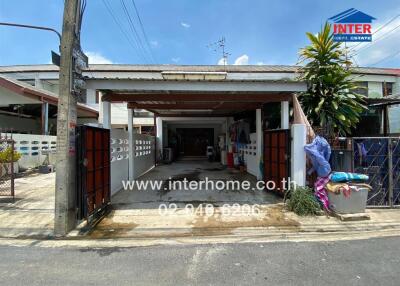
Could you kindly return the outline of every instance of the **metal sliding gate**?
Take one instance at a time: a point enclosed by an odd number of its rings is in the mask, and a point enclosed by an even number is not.
[[[290,130],[286,129],[280,130],[270,130],[264,131],[264,181],[272,181],[275,183],[276,189],[279,193],[283,194],[284,190],[283,179],[287,180],[290,176]]]
[[[110,130],[106,129],[89,126],[77,126],[77,149],[77,197],[78,219],[90,219],[104,211],[110,203],[111,186],[110,169]]]
[[[368,184],[372,185],[372,189],[369,193],[367,204],[370,206],[383,206],[392,207],[400,204],[400,138],[390,137],[356,137],[358,138],[353,138],[354,172],[366,174],[369,176],[369,180]]]

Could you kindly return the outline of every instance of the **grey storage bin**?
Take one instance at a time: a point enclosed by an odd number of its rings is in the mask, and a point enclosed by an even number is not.
[[[356,191],[355,187],[351,187],[352,189],[350,196],[346,198],[343,194],[343,191],[338,194],[328,191],[329,204],[331,209],[337,213],[343,214],[364,213],[365,211],[368,195],[368,188],[360,188]]]

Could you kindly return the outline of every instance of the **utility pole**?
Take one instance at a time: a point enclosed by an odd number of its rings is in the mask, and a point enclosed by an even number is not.
[[[75,227],[76,223],[75,167],[75,128],[77,121],[77,101],[76,97],[73,93],[73,73],[74,67],[73,54],[77,39],[77,26],[80,20],[79,7],[80,0],[65,0],[63,20],[62,34],[60,50],[61,54],[61,58],[59,76],[59,94],[57,124],[57,152],[56,175],[55,210],[55,217],[54,230],[56,235],[62,236],[66,234]]]

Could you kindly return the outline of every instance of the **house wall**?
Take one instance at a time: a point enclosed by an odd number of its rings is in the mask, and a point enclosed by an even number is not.
[[[400,134],[400,105],[394,105],[389,108],[389,123],[390,133],[393,133]]]
[[[36,119],[18,117],[0,114],[0,129],[6,130],[10,130],[11,128],[18,133],[37,134],[41,134],[41,125],[40,120]]]
[[[369,81],[368,84],[368,97],[371,98],[379,98],[383,97],[382,82]]]
[[[400,94],[400,76],[398,77],[397,77],[396,81],[393,86],[393,94]]]
[[[12,136],[15,143],[15,150],[22,154],[21,158],[18,162],[19,168],[22,169],[34,168],[40,166],[45,161],[48,153],[49,163],[54,165],[56,161],[56,136],[41,135],[23,134],[13,134]]]

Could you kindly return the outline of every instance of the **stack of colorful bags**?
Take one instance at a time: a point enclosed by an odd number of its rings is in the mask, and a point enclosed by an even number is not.
[[[314,185],[315,198],[320,202],[324,209],[329,210],[329,201],[327,191],[337,193],[342,193],[347,198],[351,196],[351,191],[357,191],[361,188],[366,188],[371,189],[371,187],[365,183],[369,178],[367,175],[361,174],[341,172],[334,172],[332,173],[329,161],[331,153],[331,149],[329,144],[323,137],[317,136],[312,143],[305,146],[304,148],[306,153],[310,159],[313,167],[309,172],[315,171],[317,173],[318,177]]]
[[[362,188],[366,188],[370,190],[371,186],[365,183],[369,178],[367,175],[354,173],[340,172],[334,172],[326,177],[319,177],[314,185],[315,191],[315,195],[318,200],[326,210],[329,210],[329,201],[327,192],[331,192],[337,194],[343,193],[346,198],[350,197],[352,191],[357,191]]]

